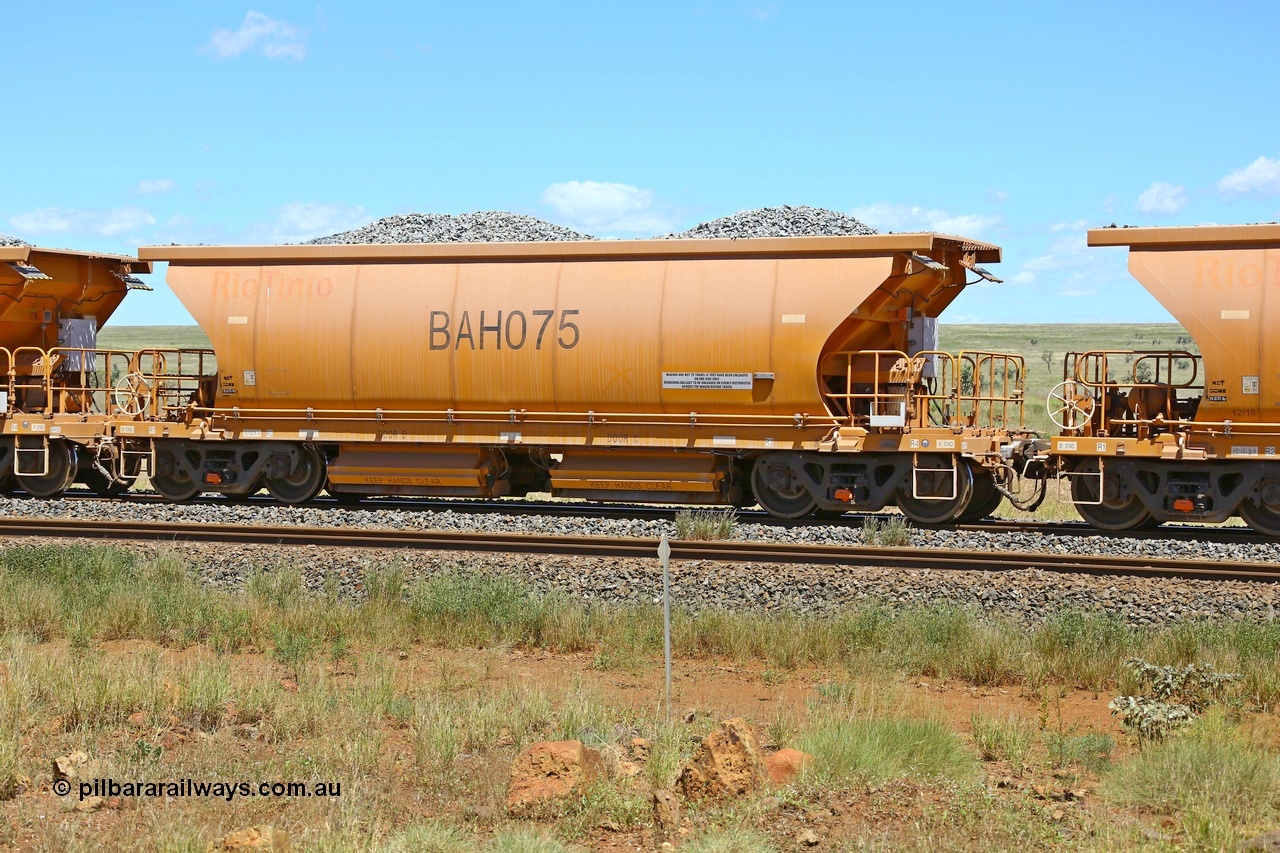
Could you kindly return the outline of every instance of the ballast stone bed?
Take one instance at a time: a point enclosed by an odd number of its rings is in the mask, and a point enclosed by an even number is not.
[[[105,501],[43,501],[0,498],[0,513],[10,516],[167,521],[176,523],[275,526],[345,527],[400,530],[434,530],[490,533],[643,538],[676,537],[673,520],[554,516],[511,512],[462,512],[430,509],[429,501],[420,508],[380,508],[376,500],[357,507],[318,506],[288,507],[268,503],[234,504],[213,503],[166,505]],[[910,528],[911,546],[964,550],[995,551],[1261,562],[1280,565],[1280,543],[1221,543],[1190,540],[1135,539],[1014,532],[951,531]],[[864,545],[863,530],[856,525],[838,524],[796,527],[741,521],[735,528],[734,540],[825,545]]]
[[[1061,574],[1032,570],[989,572],[948,572],[873,568],[675,561],[670,565],[674,606],[693,613],[719,610],[799,613],[821,616],[864,604],[906,609],[949,603],[971,608],[986,617],[1033,625],[1069,610],[1106,613],[1137,627],[1200,620],[1273,621],[1280,604],[1280,585],[1257,582],[1222,582]],[[560,592],[577,600],[605,605],[654,604],[661,594],[662,580],[657,560],[588,558],[545,555],[462,553],[385,549],[345,550],[311,546],[282,549],[273,545],[120,543],[116,546],[147,555],[164,550],[181,556],[205,584],[230,591],[240,590],[254,571],[297,571],[308,589],[320,593],[334,577],[340,591],[354,598],[362,598],[364,577],[369,567],[397,565],[411,582],[445,573],[515,578],[542,592]],[[9,548],[35,541],[10,539]]]
[[[674,564],[678,602],[687,609],[792,609],[819,614],[869,600],[900,606],[950,600],[1021,620],[1037,621],[1066,607],[1105,610],[1140,625],[1199,618],[1272,619],[1280,599],[1280,584],[1088,576],[1026,570],[968,573],[847,567],[717,563],[689,560]],[[332,573],[349,592],[359,592],[364,566],[395,560],[413,575],[423,577],[447,570],[516,575],[542,590],[556,589],[581,599],[611,603],[650,602],[661,586],[656,561],[503,554],[456,554],[389,549],[354,550],[183,544],[166,546],[185,555],[209,583],[237,588],[254,566],[273,566],[283,558],[305,572],[309,585],[318,588]],[[672,521],[572,517],[379,508],[374,503],[354,508],[204,504],[162,505],[104,501],[45,501],[0,498],[0,512],[7,516],[164,521],[181,524],[275,525],[657,538],[675,533]],[[1124,540],[1101,537],[912,530],[912,545],[922,547],[1140,556],[1280,563],[1280,544],[1226,544],[1176,540]],[[861,545],[861,528],[836,525],[792,528],[746,522],[737,526],[736,540]]]

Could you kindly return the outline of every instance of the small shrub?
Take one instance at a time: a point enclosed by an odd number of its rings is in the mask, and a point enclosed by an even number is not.
[[[1044,740],[1053,766],[1058,768],[1070,765],[1079,765],[1094,773],[1099,773],[1109,766],[1115,742],[1109,734],[1092,732],[1080,735],[1072,735],[1057,731],[1045,731]]]
[[[19,761],[21,752],[19,740],[16,732],[10,733],[6,732],[0,739],[0,801],[6,801],[14,797],[18,794],[20,786]]]
[[[1140,741],[1151,741],[1163,739],[1173,731],[1190,724],[1197,716],[1188,706],[1155,700],[1144,696],[1118,696],[1108,704],[1113,714],[1120,716],[1122,724],[1137,735]]]
[[[274,647],[271,653],[273,658],[286,667],[296,678],[302,666],[311,660],[316,655],[316,641],[304,631],[294,630],[286,624],[276,623],[271,625],[269,631]]]
[[[1220,725],[1198,723],[1188,729],[1184,735],[1147,748],[1113,770],[1106,781],[1106,788],[1114,800],[1164,813],[1219,812],[1238,822],[1254,819],[1263,812],[1280,806],[1280,759],[1261,750],[1245,745],[1228,729]]]
[[[1033,726],[1027,721],[1015,716],[999,719],[975,712],[971,717],[974,740],[983,761],[1003,760],[1009,763],[1015,775],[1021,776],[1027,765],[1027,759],[1034,736]]]
[[[301,572],[278,569],[274,571],[256,571],[246,580],[246,590],[250,598],[264,605],[282,610],[287,609],[301,600],[303,591]]]
[[[732,508],[720,510],[705,509],[695,510],[679,510],[675,516],[676,538],[683,540],[722,540],[732,538],[736,528],[736,515]]]
[[[190,665],[184,673],[176,709],[177,715],[194,728],[206,730],[216,729],[225,715],[231,694],[229,669],[225,661],[212,662],[201,660]]]
[[[863,544],[887,547],[897,547],[909,545],[911,541],[911,529],[904,516],[892,515],[884,517],[873,516],[865,520],[862,530]]]
[[[396,832],[374,848],[377,853],[466,853],[475,849],[475,840],[457,828],[435,823],[412,824]]]
[[[814,771],[829,784],[874,784],[887,780],[906,777],[965,780],[973,776],[976,769],[973,759],[955,734],[940,721],[903,718],[869,719],[844,719],[838,718],[816,720],[799,741],[799,748],[815,756]]]
[[[570,853],[578,848],[569,847],[552,837],[528,829],[518,829],[498,833],[486,849],[490,853]]]
[[[1118,696],[1109,703],[1112,714],[1119,715],[1125,727],[1136,733],[1140,741],[1147,742],[1163,739],[1173,731],[1192,723],[1200,711],[1222,699],[1227,685],[1242,678],[1237,674],[1216,672],[1212,664],[1188,664],[1182,667],[1156,666],[1137,658],[1125,661],[1138,684],[1149,685],[1150,696]]]
[[[710,830],[687,844],[682,844],[680,848],[688,853],[774,853],[778,850],[765,835],[757,830],[744,827]]]

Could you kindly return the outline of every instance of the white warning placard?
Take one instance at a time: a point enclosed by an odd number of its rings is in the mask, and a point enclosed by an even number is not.
[[[678,390],[751,390],[753,386],[752,376],[750,372],[721,373],[717,372],[663,372],[663,388]]]

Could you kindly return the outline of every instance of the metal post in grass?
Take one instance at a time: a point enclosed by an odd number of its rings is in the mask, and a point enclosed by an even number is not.
[[[669,569],[669,561],[671,550],[665,531],[662,535],[658,550],[662,568],[663,590],[664,634],[665,674],[667,717],[669,723],[671,714],[671,676],[672,666]]]

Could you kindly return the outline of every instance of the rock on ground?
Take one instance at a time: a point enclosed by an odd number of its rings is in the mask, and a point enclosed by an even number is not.
[[[486,211],[457,215],[426,213],[413,213],[389,216],[360,228],[310,240],[309,244],[458,243],[463,242],[525,242],[595,240],[591,236],[529,216],[501,211]]]
[[[541,742],[530,745],[512,763],[507,808],[512,815],[521,815],[537,811],[540,807],[553,804],[572,796],[604,775],[600,753],[576,741]]]
[[[1260,851],[1260,853],[1280,853],[1280,829],[1276,829],[1256,836],[1245,842],[1242,849],[1246,851]]]
[[[2,234],[0,234],[0,247],[15,247],[30,246],[31,244],[18,238]]]
[[[274,853],[282,853],[291,849],[288,834],[269,825],[256,825],[247,828],[231,832],[211,843],[207,849],[211,853],[227,853],[244,850],[267,851]]]
[[[855,218],[836,211],[806,206],[788,206],[784,206],[743,211],[696,225],[689,230],[665,235],[664,239],[778,237],[794,236],[822,236],[871,235],[879,232]]]
[[[89,755],[83,751],[75,751],[67,755],[52,760],[52,778],[54,782],[60,781],[77,782],[82,779],[91,778],[97,774],[99,767],[97,761],[91,761]]]
[[[670,839],[678,833],[681,821],[681,810],[679,802],[671,792],[666,790],[654,790],[652,796],[652,801],[654,825],[661,839]]]
[[[683,768],[677,780],[677,785],[685,797],[692,800],[736,796],[752,791],[765,782],[765,761],[758,740],[745,719],[735,718],[722,722],[718,728],[709,734]]]
[[[812,755],[799,750],[787,748],[778,751],[768,756],[765,760],[765,773],[770,782],[775,785],[785,785],[790,783],[802,770],[811,765],[814,759]]]

